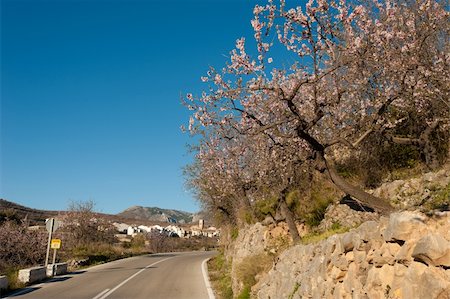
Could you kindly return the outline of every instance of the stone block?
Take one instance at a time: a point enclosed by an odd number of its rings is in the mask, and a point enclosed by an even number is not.
[[[385,241],[389,242],[398,240],[403,241],[414,239],[418,239],[427,233],[427,225],[425,224],[426,216],[418,212],[404,211],[406,212],[394,213],[390,215],[389,222],[386,229],[383,234]]]
[[[0,291],[2,290],[6,290],[8,287],[8,280],[6,276],[0,276]]]
[[[412,253],[412,257],[417,260],[425,262],[429,265],[436,266],[443,266],[450,267],[450,242],[449,242],[441,236],[436,234],[428,234],[419,240],[416,245]]]
[[[18,279],[20,281],[24,283],[31,283],[36,282],[42,280],[46,278],[46,267],[42,266],[43,267],[35,267],[19,270]]]
[[[49,264],[47,267],[47,277],[50,277],[56,275],[63,275],[67,273],[67,269],[68,265],[67,263],[57,263],[55,264]],[[53,269],[54,267],[54,271]]]

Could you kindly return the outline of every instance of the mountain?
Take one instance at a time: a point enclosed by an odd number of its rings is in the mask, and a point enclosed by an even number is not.
[[[163,209],[156,207],[149,207],[133,206],[116,215],[105,214],[101,213],[95,213],[95,214],[112,222],[126,222],[131,219],[140,220],[139,224],[150,224],[156,222],[176,222],[181,224],[193,222],[193,217],[195,222],[198,222],[198,218],[204,218],[197,214],[181,211],[169,209]],[[19,221],[27,220],[30,225],[44,225],[46,217],[47,218],[57,217],[66,213],[65,211],[54,211],[40,210],[26,207],[4,199],[0,199],[0,223],[7,219]]]
[[[192,222],[193,217],[193,213],[183,211],[168,209],[163,209],[156,207],[151,207],[133,206],[116,215],[121,217],[139,220],[146,220],[162,222],[167,222],[188,223]]]
[[[0,223],[2,219],[10,219],[25,220],[29,221],[30,225],[40,224],[45,223],[45,219],[57,216],[59,213],[58,211],[54,211],[40,210],[34,209],[27,207],[8,201],[4,199],[0,199]]]

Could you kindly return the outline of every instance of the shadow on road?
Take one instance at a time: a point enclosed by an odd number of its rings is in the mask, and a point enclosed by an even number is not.
[[[170,253],[166,254],[162,253],[161,254],[157,254],[145,255],[145,257],[150,258],[168,257],[172,257],[180,255],[178,254]]]
[[[9,294],[5,294],[5,297],[2,295],[0,298],[12,298],[18,296],[19,296],[30,293],[39,289],[41,288],[39,287],[27,287],[20,290]]]
[[[79,270],[77,271],[69,272],[68,275],[75,275],[82,274],[88,271],[83,270]]]
[[[48,283],[59,282],[65,281],[73,277],[69,276],[65,276],[63,277],[55,277],[50,279],[46,281],[44,281],[44,283]]]

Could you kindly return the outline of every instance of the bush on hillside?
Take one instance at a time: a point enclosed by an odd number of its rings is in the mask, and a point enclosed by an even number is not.
[[[31,231],[24,225],[18,224],[13,221],[6,221],[0,225],[0,274],[5,273],[13,269],[32,266],[44,263],[46,253],[47,239],[46,240],[47,234],[41,231]]]

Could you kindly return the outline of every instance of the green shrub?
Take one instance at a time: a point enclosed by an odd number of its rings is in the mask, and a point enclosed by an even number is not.
[[[239,234],[239,229],[236,227],[232,227],[231,232],[230,230],[230,235],[232,240],[236,240]]]
[[[145,247],[145,243],[146,239],[144,235],[142,234],[138,234],[134,236],[131,241],[131,248],[138,249],[143,249]]]
[[[262,220],[268,215],[275,216],[277,207],[278,205],[278,199],[275,197],[270,197],[272,198],[263,199],[256,202],[255,207],[255,211],[256,217],[260,219],[258,220]]]
[[[302,198],[302,195],[299,189],[294,189],[287,194],[286,199],[286,203],[290,209],[295,207],[297,203],[301,202]]]
[[[322,184],[318,184],[311,192],[311,205],[310,207],[303,216],[303,219],[305,219],[305,223],[311,227],[318,226],[324,218],[326,209],[330,204],[334,202],[336,195],[335,191],[330,187],[326,186]]]
[[[432,194],[431,198],[423,205],[424,209],[429,211],[432,210],[449,210],[450,208],[450,184],[447,185],[447,186],[442,189],[438,190],[434,190],[434,194]]]
[[[223,250],[220,250],[218,255],[212,258],[208,262],[208,269],[209,277],[218,299],[233,299],[233,294],[231,282],[231,264],[224,255]]]
[[[294,286],[293,290],[289,296],[288,299],[293,299],[294,296],[296,292],[297,292],[301,285],[300,283],[296,282]]]
[[[249,286],[245,286],[244,288],[238,296],[237,299],[250,299],[251,297],[250,298],[251,292],[251,287]]]
[[[306,245],[307,244],[316,243],[325,239],[333,235],[338,234],[344,233],[350,230],[346,227],[342,227],[339,223],[334,223],[331,229],[327,231],[321,233],[315,232],[303,236],[301,242]]]
[[[8,288],[9,290],[13,290],[25,287],[25,284],[22,282],[18,280],[18,273],[21,268],[22,267],[12,267],[8,269],[7,269],[5,273],[7,277],[8,281]]]

